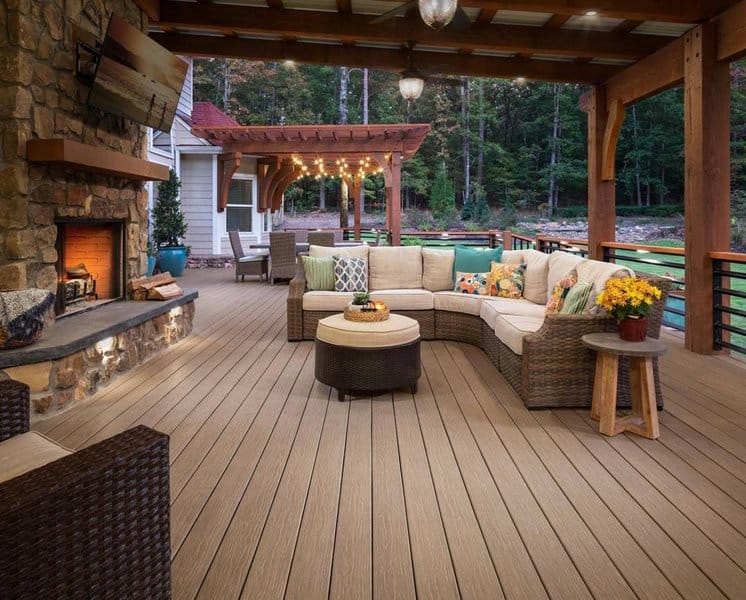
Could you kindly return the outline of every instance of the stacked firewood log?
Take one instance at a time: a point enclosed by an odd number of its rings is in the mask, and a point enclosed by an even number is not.
[[[176,283],[175,279],[169,272],[165,272],[149,277],[140,277],[131,279],[128,284],[128,289],[134,300],[167,300],[183,295],[183,290]]]

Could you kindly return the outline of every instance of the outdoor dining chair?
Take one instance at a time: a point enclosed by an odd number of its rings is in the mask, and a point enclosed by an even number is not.
[[[272,285],[276,279],[292,279],[296,273],[296,237],[294,232],[270,232],[270,278]]]
[[[235,280],[238,281],[240,275],[242,282],[246,275],[253,276],[258,276],[261,282],[266,276],[268,279],[268,254],[266,250],[256,250],[245,253],[242,247],[240,236],[238,231],[229,231],[229,237],[235,261]]]
[[[308,241],[309,245],[315,245],[319,246],[334,247],[336,240],[334,231],[310,231],[308,234]]]

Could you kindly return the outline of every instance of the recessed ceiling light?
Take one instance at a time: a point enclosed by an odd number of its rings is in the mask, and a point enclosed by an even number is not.
[[[594,17],[598,15],[598,11],[592,9],[590,10],[585,11],[584,15],[590,17]]]

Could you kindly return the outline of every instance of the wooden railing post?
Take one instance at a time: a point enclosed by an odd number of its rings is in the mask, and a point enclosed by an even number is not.
[[[503,248],[506,250],[513,250],[513,243],[512,232],[509,230],[505,230],[503,233]]]

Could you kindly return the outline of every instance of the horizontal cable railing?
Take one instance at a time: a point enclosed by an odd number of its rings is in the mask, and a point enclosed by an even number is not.
[[[442,246],[448,247],[457,244],[461,245],[484,246],[495,247],[501,243],[502,239],[502,232],[494,231],[418,231],[414,232],[401,232],[401,241],[402,245],[415,244],[427,246]]]
[[[575,240],[564,238],[536,235],[536,249],[545,253],[550,253],[556,250],[560,250],[586,257],[588,256],[588,240]]]
[[[610,242],[601,243],[604,251],[604,260],[626,266],[637,272],[643,272],[655,275],[667,277],[672,280],[672,288],[669,293],[663,317],[663,325],[682,331],[685,327],[685,253],[683,248]]]
[[[712,259],[713,277],[713,294],[714,326],[713,331],[715,349],[729,349],[742,353],[746,353],[746,254],[726,252],[712,252],[708,255]]]

